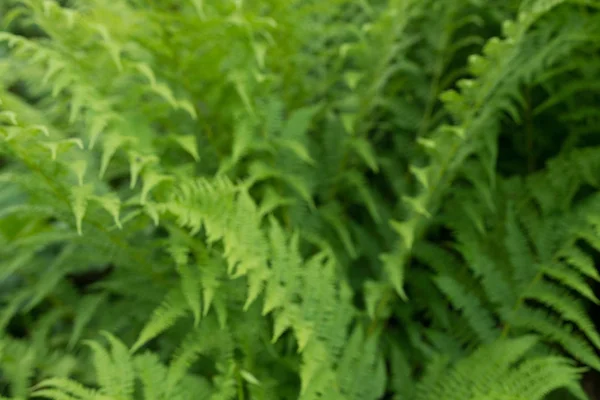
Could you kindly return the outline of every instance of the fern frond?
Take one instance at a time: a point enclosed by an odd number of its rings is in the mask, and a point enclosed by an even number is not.
[[[33,387],[32,396],[37,397],[43,397],[53,399],[60,399],[65,398],[87,400],[96,399],[100,400],[102,398],[96,390],[89,389],[75,381],[69,379],[59,378],[51,378],[43,381]]]
[[[146,343],[173,325],[177,320],[186,314],[188,307],[186,300],[180,290],[171,290],[166,296],[162,303],[153,313],[150,319],[146,324],[144,328],[140,333],[136,341],[132,347],[132,352],[137,350]]]
[[[534,300],[544,304],[560,314],[560,316],[563,320],[571,322],[584,333],[596,348],[600,348],[600,336],[597,332],[595,327],[587,312],[580,301],[569,294],[568,291],[550,282],[544,281],[539,281],[528,290],[524,292],[524,298]]]
[[[496,324],[492,315],[481,303],[480,299],[460,285],[460,283],[448,276],[440,276],[435,279],[435,282],[440,289],[449,299],[452,305],[461,312],[479,337],[482,343],[489,343],[499,336],[499,332],[496,328]]]
[[[123,354],[124,346],[119,343],[112,350],[110,355],[98,342],[88,341],[85,343],[92,349],[94,358],[94,364],[98,381],[102,388],[102,391],[108,396],[113,396],[119,398],[130,398],[133,392],[133,380],[132,373],[133,369],[128,354]]]
[[[169,365],[167,372],[166,382],[168,390],[170,390],[178,385],[185,376],[192,363],[202,354],[212,354],[217,353],[219,361],[224,362],[228,361],[232,358],[233,352],[233,342],[228,332],[224,329],[218,326],[218,322],[214,318],[204,319],[199,328],[189,333],[183,341],[179,348],[174,355]],[[220,335],[211,335],[216,330],[220,331]]]
[[[161,364],[159,359],[154,353],[143,353],[143,354],[136,356],[133,361],[136,373],[142,383],[144,392],[144,398],[147,400],[156,400],[167,399],[168,392],[167,387],[164,383],[167,378],[167,368]]]
[[[552,10],[559,3],[545,6],[538,5],[523,13],[519,21],[505,23],[504,39],[492,38],[486,44],[483,50],[485,57],[475,57],[471,59],[472,69],[475,79],[463,79],[458,84],[460,91],[449,90],[441,96],[457,122],[456,125],[443,125],[427,142],[426,150],[430,158],[430,162],[426,169],[417,169],[422,187],[416,195],[412,196],[407,204],[407,216],[402,223],[395,221],[393,227],[403,239],[394,250],[383,258],[384,268],[390,277],[390,281],[400,295],[403,291],[403,271],[407,260],[413,251],[413,244],[422,236],[430,222],[430,216],[437,212],[441,200],[450,183],[456,179],[469,155],[483,153],[493,162],[496,152],[495,135],[497,128],[496,113],[508,110],[513,99],[519,99],[519,83],[530,81],[535,73],[561,60],[558,54],[566,54],[573,49],[577,41],[567,41],[567,36],[580,37],[579,26],[572,25],[564,26],[565,34],[550,44],[544,32],[540,33],[548,47],[534,47],[535,38],[526,34],[531,26]],[[508,70],[517,72],[508,74]]]
[[[340,359],[337,371],[339,378],[341,393],[348,399],[376,399],[381,398],[385,390],[385,373],[383,361],[377,354],[377,350],[376,341],[373,337],[365,339],[359,328],[353,332],[348,341],[343,354]]]
[[[567,325],[558,318],[540,309],[536,309],[526,306],[522,306],[506,320],[516,329],[532,330],[551,341],[559,344],[570,354],[577,360],[598,370],[600,367],[600,359],[588,341],[579,334],[575,332],[572,326]]]
[[[536,343],[536,338],[531,336],[524,336],[516,339],[501,340],[480,349],[471,355],[458,361],[445,375],[435,380],[428,380],[418,388],[418,399],[432,399],[436,398],[453,399],[475,398],[488,399],[544,399],[547,394],[557,389],[564,388],[576,388],[575,392],[581,393],[577,383],[581,371],[575,367],[566,358],[550,356],[523,359]]]

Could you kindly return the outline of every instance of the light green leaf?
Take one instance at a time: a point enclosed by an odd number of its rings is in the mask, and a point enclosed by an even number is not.
[[[290,150],[303,161],[309,164],[314,165],[315,161],[310,155],[308,151],[305,146],[301,143],[295,140],[279,139],[278,143],[284,147],[288,148]]]
[[[135,63],[135,68],[147,78],[153,88],[157,83],[154,73],[150,67],[150,66],[144,63],[137,63],[136,65]]]
[[[157,83],[151,87],[151,91],[157,94],[167,101],[174,109],[178,109],[178,104],[177,100],[171,90],[167,85],[161,83]]]
[[[155,226],[158,226],[159,222],[159,209],[156,203],[150,202],[149,203],[148,201],[144,203],[144,210],[146,213],[152,220]]]
[[[247,111],[250,115],[254,116],[255,114],[251,99],[247,92],[246,87],[242,79],[240,74],[236,73],[232,79],[234,83],[235,88],[243,103]]]
[[[382,317],[383,314],[387,314],[387,312],[384,313],[382,309],[385,305],[384,302],[386,293],[391,289],[386,283],[370,280],[365,282],[364,287],[364,293],[365,303],[367,311],[368,316],[373,320]]]
[[[186,111],[195,121],[197,118],[197,114],[195,108],[191,102],[187,100],[179,100],[178,103],[178,108],[183,110]]]
[[[134,352],[149,341],[151,340],[170,327],[180,318],[186,315],[187,303],[179,288],[178,288],[168,293],[164,301],[153,313],[149,321],[145,325],[131,349],[131,352]]]
[[[80,236],[82,235],[82,222],[87,210],[88,201],[93,191],[93,187],[89,185],[74,187],[71,192],[71,206],[76,222],[77,231]]]
[[[434,140],[420,137],[421,138],[417,138],[417,143],[426,149],[430,150],[434,150],[437,148],[437,144]]]
[[[61,61],[57,61],[56,59],[50,59],[48,63],[48,66],[44,75],[42,79],[42,85],[46,85],[55,74],[64,69],[66,65],[65,63]]]
[[[78,160],[73,162],[69,165],[72,171],[76,174],[79,186],[83,186],[83,180],[88,164],[86,160]]]
[[[196,136],[194,135],[178,135],[176,136],[172,136],[173,140],[179,144],[182,148],[192,156],[195,161],[199,161],[200,157],[198,152]]]
[[[74,79],[72,75],[67,73],[63,73],[58,75],[58,77],[54,80],[54,84],[52,88],[52,92],[51,94],[54,99],[68,87],[72,84]]]
[[[424,196],[416,197],[402,196],[402,200],[409,205],[412,210],[423,216],[427,218],[431,218],[431,214],[427,209],[427,205]],[[411,244],[412,246],[412,239]]]
[[[164,182],[173,181],[174,179],[172,176],[159,174],[153,171],[149,171],[144,175],[143,184],[140,200],[142,205],[146,203],[147,197],[151,190],[158,186],[160,184]]]
[[[278,340],[281,335],[287,330],[292,327],[292,323],[291,316],[287,310],[282,311],[275,312],[274,319],[273,336],[271,340],[273,344]]]
[[[347,133],[352,134],[354,134],[355,130],[354,131],[354,126],[356,118],[356,114],[350,113],[345,113],[341,115],[341,120],[344,127]]]
[[[206,18],[203,8],[203,0],[191,0],[194,7],[199,17],[203,20]]]
[[[92,399],[92,398],[100,400],[97,392],[87,388],[75,381],[59,377],[54,377],[45,380],[34,386],[32,396],[37,397],[45,397],[58,400],[75,399]]]
[[[192,311],[194,318],[194,325],[197,326],[201,318],[201,307],[200,284],[198,277],[196,275],[187,263],[177,263],[177,271],[180,276],[181,288],[187,303]]]
[[[129,399],[132,397],[134,390],[134,382],[135,374],[133,365],[130,354],[126,346],[118,339],[108,332],[102,332],[102,335],[110,341],[112,364],[111,372],[113,375],[113,383],[108,387],[103,388],[118,399]]]
[[[103,46],[107,49],[111,58],[118,70],[119,71],[123,71],[123,67],[121,57],[121,52],[122,50],[120,45],[115,42],[111,40],[103,42]]]
[[[130,173],[130,188],[132,189],[136,186],[139,175],[143,168],[148,165],[154,164],[159,162],[159,158],[154,155],[143,155],[135,151],[129,151]]]
[[[106,118],[99,116],[95,116],[89,124],[89,142],[88,147],[90,150],[94,148],[96,142],[101,133],[104,131],[108,124],[108,120]]]
[[[440,127],[440,131],[445,132],[451,133],[459,138],[464,140],[466,137],[466,132],[464,128],[462,127],[446,125],[444,125]]]
[[[429,172],[430,168],[428,167],[418,167],[414,165],[410,165],[410,170],[417,179],[425,189],[429,189]]]
[[[83,98],[87,95],[80,90],[75,90],[71,96],[70,105],[69,123],[71,124],[75,123],[81,112],[83,105]]]
[[[116,133],[112,133],[104,137],[103,147],[103,151],[101,159],[101,164],[99,173],[99,177],[102,178],[107,170],[109,162],[119,148],[127,143],[131,143],[135,140],[129,137],[125,137]]]
[[[364,74],[360,72],[354,71],[349,71],[351,72],[346,72],[344,75],[344,79],[349,88],[353,90],[357,87],[358,83],[362,78]]]
[[[400,235],[406,248],[406,249],[410,250],[412,247],[414,242],[414,238],[416,225],[416,219],[412,219],[410,220],[401,222],[395,221],[390,222],[391,227]]]
[[[377,172],[379,171],[379,167],[377,161],[377,157],[373,148],[370,142],[363,138],[353,137],[349,142],[350,146],[372,171]]]
[[[109,194],[102,196],[95,196],[91,198],[95,201],[109,213],[113,218],[117,227],[122,230],[122,224],[119,217],[120,213],[121,201],[119,197],[115,194]]]
[[[242,370],[239,371],[242,378],[251,384],[256,385],[260,385],[260,382],[254,375],[247,371],[242,369]]]
[[[81,149],[83,149],[83,142],[78,138],[68,138],[70,139],[65,139],[57,141],[51,142],[45,142],[41,144],[50,150],[52,160],[55,161],[57,157],[58,151],[65,152],[67,151],[75,145]]]
[[[385,254],[383,254],[380,258],[383,264],[384,270],[389,278],[392,285],[398,294],[404,301],[409,300],[404,289],[404,283],[405,269],[406,267],[404,259],[404,254],[406,250],[398,247],[394,252]]]
[[[295,110],[286,121],[282,131],[281,136],[283,139],[294,140],[301,140],[307,133],[313,118],[317,112],[321,109],[321,104],[305,107]]]
[[[0,122],[3,122],[8,123],[12,125],[17,125],[18,121],[17,123],[16,113],[12,111],[3,111],[1,112],[0,113]]]
[[[41,132],[44,136],[49,137],[50,135],[49,131],[47,127],[43,125],[32,125],[27,129],[33,132]]]

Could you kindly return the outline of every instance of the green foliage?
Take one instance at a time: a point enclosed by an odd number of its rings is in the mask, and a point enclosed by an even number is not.
[[[412,399],[530,400],[560,398],[586,399],[581,383],[583,371],[600,371],[600,334],[597,327],[600,245],[600,110],[600,2],[593,0],[516,0],[493,4],[477,0],[180,1],[168,0],[6,0],[0,8],[0,399],[276,399],[327,400]]]

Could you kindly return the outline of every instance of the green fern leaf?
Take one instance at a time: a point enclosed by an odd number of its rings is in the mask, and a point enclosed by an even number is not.
[[[188,305],[186,300],[180,290],[173,290],[168,293],[163,302],[153,313],[150,319],[146,324],[132,347],[131,351],[134,352],[149,341],[173,325],[177,320],[185,315]]]
[[[562,319],[572,322],[578,328],[586,335],[596,348],[600,348],[600,336],[597,332],[592,320],[588,317],[587,312],[581,303],[570,295],[567,291],[550,282],[540,281],[535,284],[529,291],[525,292],[524,297],[538,301],[546,305],[559,313]]]
[[[440,276],[435,279],[436,284],[440,289],[449,299],[452,305],[461,311],[467,321],[478,335],[480,339],[483,343],[489,343],[498,337],[499,333],[495,327],[494,317],[487,311],[478,298],[471,293],[457,281],[451,277],[447,276]]]

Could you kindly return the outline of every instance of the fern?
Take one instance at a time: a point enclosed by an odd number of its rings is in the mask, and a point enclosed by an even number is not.
[[[446,375],[436,380],[425,378],[424,382],[418,389],[418,399],[436,398],[441,395],[448,399],[480,398],[484,399],[543,399],[549,393],[558,388],[563,387],[570,390],[579,398],[586,398],[580,387],[572,386],[573,379],[581,372],[565,358],[548,356],[537,356],[523,360],[526,353],[532,349],[536,342],[536,338],[532,336],[524,336],[518,339],[505,340],[490,346],[483,347],[471,356],[458,362],[455,366],[447,367]],[[502,384],[498,385],[499,380]]]
[[[105,1],[9,0],[0,7],[0,398],[99,399],[449,399],[517,399],[587,398],[580,385],[584,368],[600,371],[596,258],[600,251],[598,105],[599,3],[594,0],[517,0],[491,5],[479,0],[252,1]]]

